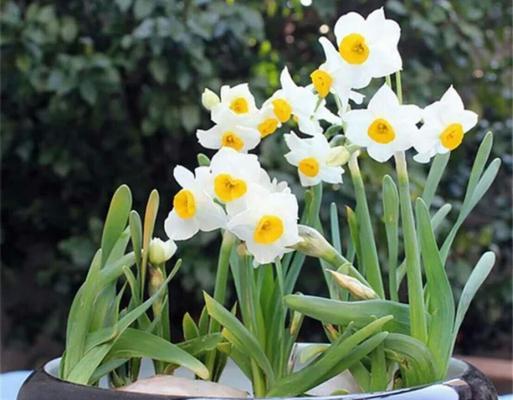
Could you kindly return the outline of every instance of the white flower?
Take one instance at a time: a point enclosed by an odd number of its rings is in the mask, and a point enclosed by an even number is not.
[[[232,87],[225,85],[221,87],[220,94],[220,103],[211,109],[213,122],[219,123],[226,118],[227,113],[231,116],[239,120],[239,122],[254,118],[257,111],[254,98],[250,91],[247,83],[243,83]]]
[[[183,188],[174,196],[173,203],[173,209],[169,214],[165,221],[165,231],[168,237],[173,240],[187,240],[199,231],[211,231],[225,226],[226,222],[226,216],[224,211],[220,205],[216,204],[206,191],[211,180],[209,167],[200,167],[195,169],[195,176],[192,172],[181,166],[176,166],[174,170],[174,176],[178,184]]]
[[[423,111],[423,125],[420,129],[419,134],[414,144],[415,149],[420,153],[413,157],[418,162],[428,162],[436,153],[446,153],[455,149],[461,144],[464,134],[474,127],[477,123],[478,117],[476,113],[464,109],[464,104],[455,89],[451,86],[445,93],[440,100],[426,107]]]
[[[176,253],[177,247],[175,243],[171,240],[163,241],[159,238],[154,238],[150,241],[149,248],[149,259],[152,264],[161,264],[167,261]]]
[[[255,124],[262,138],[264,138],[274,133],[281,126],[281,122],[275,114],[274,107],[268,105],[261,108],[257,113]]]
[[[293,116],[298,125],[300,131],[307,134],[319,134],[323,132],[318,120],[325,120],[331,123],[339,123],[340,119],[329,111],[325,106],[325,100],[318,98],[309,88],[297,86],[292,79],[287,68],[284,68],[281,73],[280,80],[282,88],[277,91],[264,103],[264,107],[272,106],[277,119],[282,123],[286,122]]]
[[[301,139],[293,132],[286,134],[285,139],[286,143],[290,150],[285,156],[288,162],[297,167],[302,186],[311,186],[319,184],[322,181],[334,184],[341,183],[342,179],[343,169],[339,166],[333,166],[328,163],[333,157],[332,149],[324,135],[317,135],[313,137],[305,139]]]
[[[363,110],[351,110],[344,114],[343,119],[346,124],[346,137],[353,143],[366,148],[369,155],[379,162],[386,162],[395,152],[409,150],[418,134],[418,129],[416,125],[420,120],[422,115],[421,109],[414,105],[401,105],[396,95],[388,85],[384,84],[375,94],[368,104],[368,108]]]
[[[230,147],[240,152],[246,152],[256,147],[259,143],[261,139],[260,132],[253,126],[243,125],[241,121],[231,115],[226,111],[223,115],[219,114],[217,124],[210,129],[206,130],[198,129],[196,134],[199,142],[203,147],[210,149],[218,149],[224,147]]]
[[[256,185],[260,184],[262,177],[267,175],[261,167],[256,155],[250,154],[241,154],[230,148],[223,148],[213,156],[210,166],[212,175],[213,189],[214,194],[219,201],[226,205],[226,208],[229,215],[233,215],[243,210],[245,206],[246,199]]]
[[[298,233],[298,205],[296,197],[289,193],[270,193],[261,187],[248,198],[246,210],[236,215],[229,221],[227,228],[240,239],[246,242],[247,249],[254,256],[255,264],[264,264],[272,262],[292,250],[288,247],[296,244],[300,239]]]
[[[313,85],[320,96],[324,98],[331,92],[335,94],[339,99],[341,104],[341,112],[346,111],[350,99],[357,104],[361,104],[364,97],[363,95],[352,90],[353,86],[353,82],[348,77],[345,65],[339,54],[329,40],[322,36],[319,41],[324,49],[326,60],[321,66],[310,75]]]
[[[357,89],[365,87],[369,84],[372,78],[384,77],[402,69],[402,60],[397,48],[400,35],[400,26],[394,21],[386,18],[382,7],[369,14],[366,19],[356,12],[351,12],[340,17],[333,28],[337,40],[339,68],[332,66],[342,78],[348,81],[351,87]],[[332,44],[325,39],[320,39],[327,57],[337,51]]]
[[[216,106],[220,103],[220,98],[211,90],[207,88],[206,88],[202,94],[202,105],[208,110],[210,110]]]

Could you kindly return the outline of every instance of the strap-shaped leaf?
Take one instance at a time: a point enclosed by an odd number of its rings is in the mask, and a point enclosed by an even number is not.
[[[394,182],[390,176],[386,175],[383,180],[383,214],[386,233],[388,252],[389,286],[389,294],[391,299],[398,302],[398,292],[397,275],[396,271],[398,262],[398,235],[399,213],[399,197],[397,188]]]
[[[416,212],[418,223],[422,257],[426,279],[426,289],[429,299],[429,311],[431,318],[428,330],[428,340],[427,344],[432,353],[435,360],[438,374],[437,378],[441,379],[445,377],[450,355],[450,342],[446,339],[451,336],[453,329],[455,308],[452,290],[446,272],[445,267],[442,261],[431,224],[429,212],[427,206],[421,198],[418,198],[416,202]]]
[[[132,196],[130,190],[127,185],[122,185],[117,189],[112,198],[105,222],[101,241],[102,255],[102,267],[106,263],[116,242],[125,229],[127,224],[128,216],[132,206]]]
[[[268,394],[268,396],[294,396],[305,392],[318,384],[320,380],[323,381],[328,379],[340,372],[340,365],[349,354],[361,343],[381,330],[393,317],[387,316],[372,322],[363,328],[348,337],[341,337],[334,343],[318,358],[314,362],[302,369],[292,374],[281,379],[274,384]],[[382,335],[375,335],[377,343],[371,348],[365,348],[369,352],[383,341],[387,334],[383,332]]]
[[[209,379],[209,374],[208,369],[198,360],[190,354],[178,346],[160,337],[144,331],[128,328],[116,341],[107,356],[108,359],[118,359],[141,358],[145,357],[165,362],[179,365],[192,371],[203,379]]]
[[[210,316],[223,326],[225,330],[229,332],[230,336],[223,334],[223,336],[250,357],[255,360],[258,365],[264,372],[271,382],[274,376],[271,365],[264,352],[260,344],[253,334],[247,330],[245,326],[231,313],[206,293],[204,293],[205,303]]]
[[[372,322],[374,318],[378,318],[389,315],[393,315],[393,319],[386,324],[385,329],[393,332],[408,333],[410,328],[409,315],[409,306],[395,302],[384,300],[342,301],[311,296],[297,295],[287,295],[285,299],[286,304],[292,309],[300,312],[305,315],[326,323],[346,326],[352,321],[356,327],[362,327]]]
[[[438,154],[435,156],[430,168],[422,196],[422,198],[425,202],[429,209],[441,179],[445,170],[450,157],[450,152],[443,154]]]
[[[480,287],[486,279],[494,266],[495,260],[495,254],[491,251],[483,254],[474,268],[466,284],[465,285],[459,301],[454,324],[453,337],[451,351],[454,346],[459,329],[472,300]]]

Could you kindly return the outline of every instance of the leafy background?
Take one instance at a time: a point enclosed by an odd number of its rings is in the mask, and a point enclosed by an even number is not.
[[[458,342],[458,352],[511,357],[512,254],[511,179],[513,158],[511,152],[511,17],[510,1],[468,0],[344,1],[316,0],[308,7],[297,1],[176,0],[3,1],[0,14],[1,34],[2,212],[2,370],[31,368],[62,352],[65,322],[72,296],[82,281],[94,250],[98,247],[102,222],[111,194],[120,183],[127,183],[132,189],[136,206],[142,210],[151,188],[158,188],[162,197],[158,227],[162,225],[176,187],[171,177],[171,166],[180,163],[193,168],[198,147],[194,134],[195,128],[211,126],[199,100],[204,86],[217,90],[222,83],[232,84],[249,80],[260,102],[278,86],[279,70],[287,64],[298,82],[308,83],[308,76],[323,58],[317,37],[331,27],[339,15],[353,9],[365,14],[379,6],[400,23],[403,31],[400,47],[405,66],[404,81],[406,100],[423,106],[437,99],[452,82],[470,107],[481,114],[480,126],[472,131],[451,160],[449,177],[443,182],[441,195],[458,207],[476,146],[488,128],[495,132],[494,152],[505,161],[497,181],[458,237],[448,267],[457,294],[482,250],[493,249],[498,255],[498,264],[473,304]],[[195,315],[201,306],[201,289],[212,290],[218,235],[204,233],[180,248],[186,264],[171,288],[175,301],[171,306],[177,327],[186,303]],[[283,163],[283,144],[278,133],[261,146],[264,163],[273,174],[295,181],[294,171]],[[382,175],[391,167],[366,161],[365,173],[372,205],[380,212],[377,196]],[[317,265],[305,264],[299,288],[306,293],[324,293]],[[328,191],[327,200],[336,200],[342,213],[344,204],[354,204],[350,184]],[[421,185],[426,172],[420,165],[414,169],[414,191]],[[321,340],[308,324],[303,332],[304,340]],[[384,233],[377,223],[378,236]]]

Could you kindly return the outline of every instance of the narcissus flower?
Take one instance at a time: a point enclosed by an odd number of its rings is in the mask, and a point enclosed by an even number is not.
[[[418,134],[418,129],[416,125],[422,117],[422,112],[420,108],[414,105],[401,105],[396,95],[388,85],[384,84],[375,94],[369,103],[367,109],[361,110],[352,110],[343,115],[343,119],[346,124],[346,137],[353,143],[366,148],[369,155],[377,161],[385,163],[395,152],[407,150],[411,147]]]
[[[338,52],[339,67],[335,70],[350,83],[351,87],[356,89],[366,87],[370,82],[372,78],[384,77],[402,69],[402,61],[397,47],[400,36],[400,27],[395,21],[385,18],[383,8],[379,8],[368,15],[366,19],[356,12],[351,12],[340,17],[334,26],[334,33],[336,37]],[[327,56],[336,53],[337,49],[327,40],[322,38],[321,42]]]
[[[161,264],[167,261],[176,253],[177,247],[175,243],[171,240],[163,241],[159,238],[154,238],[150,240],[149,249],[149,259],[152,264],[156,265]]]
[[[280,76],[280,80],[282,88],[277,91],[264,103],[263,107],[272,107],[275,115],[281,123],[285,123],[292,117],[297,123],[300,131],[307,134],[319,134],[323,132],[318,120],[325,120],[331,123],[337,123],[341,120],[329,111],[325,106],[325,100],[318,98],[309,88],[298,86],[293,81],[287,68],[284,68]]]
[[[464,109],[464,105],[461,98],[455,89],[451,86],[445,93],[440,100],[426,107],[423,111],[423,125],[420,129],[419,134],[415,141],[414,146],[418,153],[414,158],[417,161],[423,163],[427,162],[437,153],[446,153],[455,149],[461,144],[465,133],[474,127],[477,123],[478,117],[476,113]]]
[[[216,125],[210,129],[206,130],[198,129],[196,134],[199,142],[203,147],[210,149],[218,149],[224,147],[229,147],[240,152],[246,152],[256,147],[259,143],[261,139],[260,133],[254,126],[248,125],[244,125],[236,118],[225,111],[221,119],[218,120]],[[221,118],[222,115],[217,116]]]
[[[214,202],[212,198],[206,191],[211,180],[210,172],[208,167],[200,167],[195,169],[195,176],[192,172],[181,166],[177,166],[174,170],[174,177],[182,189],[174,196],[172,209],[165,221],[165,231],[168,237],[173,240],[187,240],[199,231],[211,231],[225,226],[226,222],[226,215],[222,207]]]
[[[324,49],[326,60],[321,66],[310,75],[314,87],[319,95],[324,98],[331,92],[339,98],[342,112],[346,110],[350,99],[359,105],[362,101],[364,96],[352,90],[353,86],[352,80],[348,79],[346,68],[339,54],[327,38],[321,37],[319,41]]]
[[[297,167],[302,186],[311,186],[319,184],[322,181],[334,184],[341,183],[344,170],[339,166],[330,164],[330,161],[335,158],[332,149],[324,135],[317,135],[310,138],[304,139],[299,138],[293,131],[289,134],[285,135],[285,141],[290,150],[285,156],[288,162]]]
[[[264,138],[272,134],[280,127],[281,127],[281,123],[274,111],[274,107],[266,106],[268,107],[264,107],[258,111],[256,119],[256,126],[262,138]]]
[[[213,191],[216,198],[226,206],[228,214],[232,215],[244,209],[246,199],[253,189],[255,185],[259,184],[263,176],[268,175],[261,167],[256,155],[250,154],[241,154],[230,148],[223,148],[213,156],[210,166],[212,175]]]
[[[255,264],[264,264],[272,262],[281,257],[287,252],[291,251],[290,247],[297,243],[300,239],[298,233],[298,205],[296,197],[289,193],[270,193],[261,188],[248,197],[246,210],[236,215],[229,222],[226,228],[246,243],[248,252],[254,256]]]
[[[212,120],[217,123],[224,118],[224,114],[227,112],[237,119],[241,120],[253,118],[257,110],[254,98],[250,91],[247,83],[243,83],[232,87],[226,85],[221,87],[220,94],[220,103],[212,108]]]

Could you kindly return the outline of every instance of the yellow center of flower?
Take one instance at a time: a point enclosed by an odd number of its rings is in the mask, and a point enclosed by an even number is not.
[[[313,84],[316,90],[320,96],[324,98],[329,94],[333,81],[331,75],[325,71],[318,69],[317,68],[310,76]]]
[[[300,171],[305,175],[309,177],[315,177],[319,173],[319,169],[320,169],[318,161],[313,157],[309,157],[300,161],[298,167],[299,171]]]
[[[216,194],[218,198],[224,202],[229,202],[235,200],[239,198],[245,194],[247,190],[247,185],[243,180],[235,178],[228,174],[220,174],[215,177],[214,183],[214,189]]]
[[[257,126],[260,133],[262,138],[263,138],[275,132],[278,126],[279,122],[277,119],[273,118],[267,118]]]
[[[341,56],[344,60],[350,64],[363,64],[367,59],[369,55],[369,49],[363,36],[357,33],[353,33],[348,35],[343,38],[339,45],[339,52]]]
[[[230,105],[230,109],[236,113],[239,114],[244,114],[248,112],[249,110],[249,106],[247,100],[243,97],[238,97],[234,99],[233,99]]]
[[[238,151],[241,151],[244,146],[244,141],[235,133],[231,131],[225,131],[221,139],[221,143],[222,147],[229,147],[234,149]]]
[[[196,213],[196,204],[195,199],[193,194],[190,190],[182,189],[174,196],[173,202],[173,206],[178,216],[183,219],[188,219],[193,217]]]
[[[368,128],[368,136],[376,142],[381,144],[385,144],[389,143],[394,140],[396,135],[394,130],[390,123],[386,119],[379,118],[374,121]]]
[[[440,135],[440,140],[443,146],[449,150],[453,150],[459,146],[462,142],[464,134],[462,125],[458,123],[453,123],[446,128]]]
[[[275,114],[281,123],[283,123],[287,122],[290,118],[292,113],[292,109],[289,103],[284,99],[276,99],[272,101],[274,114]]]
[[[259,221],[255,229],[254,234],[254,241],[259,244],[270,244],[276,241],[283,235],[284,229],[283,221],[279,217],[272,215],[264,215]]]

